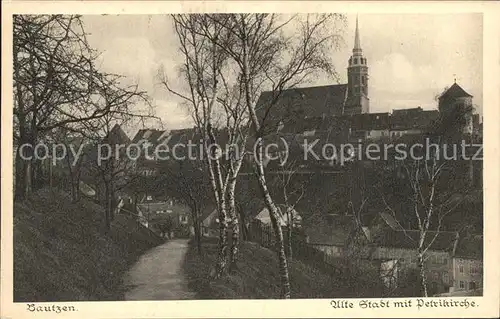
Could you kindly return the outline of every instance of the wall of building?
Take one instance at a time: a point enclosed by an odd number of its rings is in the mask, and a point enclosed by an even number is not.
[[[448,292],[450,287],[453,285],[453,275],[452,260],[447,252],[433,251],[428,251],[428,258],[425,264],[426,273],[426,277],[428,285],[428,290],[430,294]],[[418,268],[418,258],[415,250],[398,248],[378,247],[373,253],[372,258],[386,261],[393,260],[399,260],[399,266],[401,271],[410,268]]]
[[[387,129],[385,130],[372,130],[368,132],[367,137],[369,139],[377,139],[390,136],[389,135],[389,130]]]
[[[453,268],[454,278],[452,284],[453,290],[471,290],[483,287],[483,262],[479,260],[468,259],[460,258],[453,258]]]
[[[335,257],[342,257],[343,253],[343,247],[331,245],[312,244],[310,245],[317,249],[324,252],[329,255]]]

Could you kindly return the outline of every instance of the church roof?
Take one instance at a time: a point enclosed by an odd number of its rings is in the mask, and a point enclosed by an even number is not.
[[[275,120],[282,120],[287,121],[291,118],[297,117],[300,118],[321,117],[324,115],[341,115],[343,111],[343,105],[346,97],[347,89],[347,84],[339,84],[335,85],[331,85],[308,87],[288,89],[283,91],[268,116]],[[257,109],[260,116],[263,116],[267,108],[265,103],[269,103],[273,100],[275,93],[271,91],[266,91],[261,94],[257,103]]]
[[[454,83],[451,87],[446,90],[439,98],[440,99],[442,99],[446,97],[458,98],[461,97],[471,97],[473,96],[468,93],[456,83]]]

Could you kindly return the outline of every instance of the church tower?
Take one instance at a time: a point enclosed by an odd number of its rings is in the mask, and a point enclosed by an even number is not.
[[[355,44],[354,44],[353,53],[348,62],[348,67],[347,71],[348,75],[348,82],[347,97],[344,108],[344,114],[348,115],[364,113],[369,113],[368,82],[368,74],[367,59],[363,56],[360,41],[358,22],[358,18],[356,18]]]

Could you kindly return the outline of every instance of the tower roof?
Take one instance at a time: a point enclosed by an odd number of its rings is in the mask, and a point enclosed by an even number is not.
[[[355,54],[361,54],[362,51],[360,43],[359,28],[358,21],[358,17],[356,17],[356,23],[355,38],[353,52]]]
[[[446,97],[458,98],[463,97],[471,97],[473,96],[468,93],[455,82],[452,86],[445,91],[439,98],[440,99],[442,99]]]

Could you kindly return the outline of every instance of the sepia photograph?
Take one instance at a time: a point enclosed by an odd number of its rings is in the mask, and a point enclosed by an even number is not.
[[[12,300],[26,315],[76,312],[85,305],[75,302],[122,301],[324,299],[329,309],[445,308],[460,313],[480,305],[485,292],[486,218],[483,160],[483,126],[487,109],[484,71],[485,20],[483,12],[375,13],[361,11],[313,13],[199,12],[142,14],[18,13],[12,14],[12,114],[1,120],[11,126],[9,149],[2,145],[2,161],[10,156],[12,172],[2,169],[2,189],[8,173],[12,192]]]

